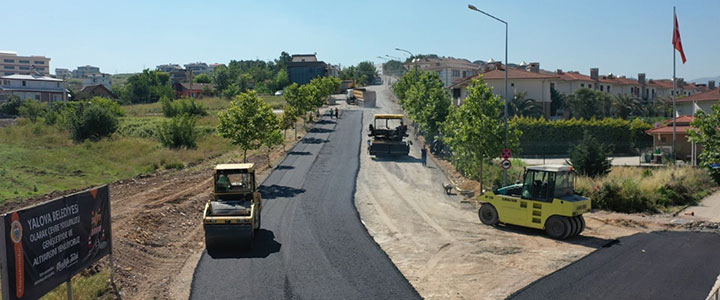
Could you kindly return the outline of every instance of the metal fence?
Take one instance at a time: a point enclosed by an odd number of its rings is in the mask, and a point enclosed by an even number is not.
[[[715,284],[711,290],[710,293],[706,299],[707,300],[720,300],[720,274],[717,279]]]

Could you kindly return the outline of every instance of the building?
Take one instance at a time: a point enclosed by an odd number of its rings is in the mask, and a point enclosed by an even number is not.
[[[113,99],[117,99],[118,98],[110,89],[105,86],[101,84],[86,86],[75,96],[75,100],[85,99],[89,99],[95,97],[101,97]]]
[[[691,124],[694,120],[693,115],[685,115],[677,118],[675,129],[676,135],[676,158],[685,161],[692,161],[692,143],[688,140],[689,132],[692,128]],[[647,131],[645,132],[653,137],[653,148],[667,154],[671,154],[673,146],[673,119],[667,120],[661,125]],[[701,145],[696,145],[696,150],[698,155],[702,150]]]
[[[714,81],[713,83],[713,89],[705,92],[681,98],[676,98],[676,110],[679,115],[693,115],[697,110],[701,110],[710,114],[712,105],[720,104],[720,89],[714,88]]]
[[[33,99],[44,102],[67,101],[67,91],[63,80],[37,74],[35,75],[28,75],[14,74],[0,77],[0,102],[6,101],[9,95],[14,95],[19,97],[24,100],[27,99]]]
[[[437,73],[444,84],[446,88],[467,78],[468,77],[474,76],[480,73],[482,66],[471,62],[465,59],[447,58],[422,58],[406,64],[407,69],[417,66],[420,70],[427,71],[433,71]]]
[[[210,73],[209,67],[208,64],[200,62],[196,62],[198,63],[192,63],[186,64],[184,65],[186,69],[188,69],[192,70],[193,74],[198,75],[203,74]]]
[[[55,71],[55,77],[58,78],[64,79],[72,77],[72,72],[68,69],[60,68],[56,68]]]
[[[299,54],[297,55],[292,55],[292,60],[287,67],[290,81],[300,85],[309,83],[314,78],[328,75],[328,65],[322,61],[318,61],[314,53],[313,55],[306,54]]]
[[[186,69],[178,69],[180,70],[176,70],[169,72],[170,81],[171,85],[174,85],[178,83],[187,82],[192,82],[194,78],[194,74],[193,74],[192,70]]]
[[[543,114],[546,118],[550,118],[550,111],[551,95],[550,91],[551,85],[554,81],[558,80],[558,75],[541,73],[539,67],[539,63],[526,69],[512,68],[508,68],[508,86],[510,97],[516,94],[525,93],[525,98],[535,100],[542,108]],[[484,73],[470,77],[451,86],[450,89],[456,105],[460,105],[463,99],[467,97],[467,86],[476,78],[482,76],[484,80],[496,95],[505,98],[505,66],[498,62],[490,62]]]
[[[99,74],[89,74],[85,77],[82,78],[82,81],[83,87],[99,85],[98,84],[105,86],[108,90],[112,88],[112,76],[109,74],[105,73],[101,73]]]
[[[176,71],[179,71],[184,70],[183,67],[177,64],[164,64],[162,65],[158,65],[156,68],[157,72],[158,71],[169,73]]]
[[[205,95],[210,96],[214,93],[214,85],[206,83],[176,83],[174,87],[179,98],[180,97],[191,98],[195,98],[200,97]],[[210,92],[208,94],[204,92]]]
[[[8,52],[2,51],[0,54],[0,76],[6,76],[15,74],[26,75],[30,75],[38,73],[46,76],[50,76],[50,58],[42,56],[18,56],[16,52]]]
[[[223,64],[219,63],[215,63],[213,64],[209,64],[208,66],[208,70],[210,73],[214,72],[217,67],[222,66],[226,66]]]
[[[100,69],[101,68],[93,66],[87,65],[85,66],[76,67],[78,68],[75,70],[73,70],[73,77],[76,78],[84,78],[90,76],[98,75],[101,74]]]

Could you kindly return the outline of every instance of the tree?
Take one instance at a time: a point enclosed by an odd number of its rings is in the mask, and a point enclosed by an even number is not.
[[[30,120],[33,124],[37,121],[38,117],[44,113],[46,109],[46,105],[37,100],[29,99],[24,102],[18,109],[19,115]]]
[[[215,86],[216,91],[224,93],[224,92],[234,81],[233,75],[228,67],[220,65],[215,68],[213,76],[213,82]],[[234,94],[233,97],[234,99]]]
[[[611,166],[610,154],[613,152],[611,148],[601,143],[587,131],[585,131],[581,143],[575,146],[571,151],[569,157],[570,163],[572,166],[578,173],[592,177],[603,176],[610,172]]]
[[[169,80],[169,76],[167,73],[146,69],[141,73],[135,74],[130,76],[121,92],[120,97],[125,103],[152,103],[156,102],[162,97],[175,98],[175,92],[170,85]]]
[[[287,52],[283,51],[282,51],[279,58],[275,60],[275,64],[278,70],[279,71],[283,70],[287,71],[287,68],[288,64],[292,62],[292,57]]]
[[[281,90],[291,84],[291,81],[290,81],[288,72],[284,69],[281,69],[276,75],[274,81],[273,86],[274,84],[273,90]]]
[[[550,106],[551,114],[552,116],[556,116],[559,109],[564,108],[564,105],[566,96],[555,89],[554,86],[551,86],[551,108]]]
[[[209,75],[205,74],[201,74],[197,76],[196,76],[194,80],[197,83],[211,83],[211,79]]]
[[[280,123],[280,127],[283,131],[284,142],[286,135],[286,131],[291,128],[295,129],[295,137],[297,137],[297,130],[296,126],[297,118],[297,112],[294,106],[289,105],[285,105],[283,109],[283,114]],[[283,146],[285,146],[284,143],[283,141]]]
[[[233,144],[239,146],[243,151],[243,161],[247,162],[247,150],[256,150],[264,144],[267,137],[266,129],[271,128],[277,121],[271,107],[258,97],[256,92],[251,91],[249,92],[240,94],[236,99],[231,102],[231,107],[224,111],[218,112],[219,122],[217,129],[220,136],[230,139]]]
[[[406,97],[405,92],[413,85],[419,80],[421,72],[418,68],[413,68],[403,75],[393,86],[393,91],[396,96],[399,100],[402,106],[404,101]]]
[[[186,114],[181,115],[175,116],[168,120],[163,121],[158,128],[158,137],[164,146],[171,148],[196,148],[196,141],[199,135],[199,133],[196,128],[196,117]]]
[[[118,128],[119,124],[119,117],[124,114],[118,103],[110,99],[95,97],[86,102],[78,102],[64,108],[62,112],[63,124],[69,128],[72,137],[77,143],[87,139],[98,140],[102,138],[111,136]]]
[[[281,127],[281,120],[273,113],[272,118],[268,118],[266,126],[263,131],[264,135],[262,138],[262,143],[266,149],[266,155],[268,166],[271,167],[272,165],[271,161],[270,154],[275,146],[280,144],[284,144],[284,138]]]
[[[0,107],[0,115],[17,116],[19,115],[19,109],[23,103],[23,102],[19,97],[14,95],[10,95],[5,103],[1,104]]]
[[[438,136],[441,125],[445,120],[449,112],[451,101],[449,93],[436,72],[421,72],[417,81],[413,82],[404,94],[405,98],[401,103],[403,108],[411,118],[420,124],[421,129],[426,135],[429,140],[434,140]]]
[[[701,167],[705,168],[716,183],[720,184],[720,169],[714,169],[710,165],[720,163],[720,105],[716,104],[712,106],[710,114],[701,110],[696,113],[695,119],[692,124],[693,128],[690,132],[690,140],[702,145],[703,149],[698,157]]]
[[[387,75],[398,76],[402,76],[406,71],[406,69],[403,63],[399,61],[395,60],[390,60],[383,65],[383,73]]]
[[[355,79],[360,83],[364,85],[368,85],[373,83],[375,78],[377,75],[377,71],[373,63],[369,61],[363,61],[365,62],[360,62],[357,66]]]
[[[533,99],[526,98],[526,92],[519,93],[515,93],[511,100],[508,104],[508,116],[517,116],[532,117],[537,118],[543,115],[542,107]]]
[[[464,173],[468,177],[480,180],[482,189],[482,166],[483,162],[498,156],[504,147],[516,148],[521,132],[513,125],[509,126],[508,137],[508,145],[504,145],[505,133],[503,120],[504,106],[499,96],[494,95],[482,78],[473,80],[468,89],[468,96],[460,107],[452,109],[443,126],[444,140],[450,147],[452,151],[452,160],[457,169]]]
[[[612,107],[614,112],[615,116],[623,119],[627,119],[631,116],[640,116],[645,115],[644,109],[642,104],[639,99],[626,94],[621,94],[613,97]]]
[[[573,117],[588,119],[595,117],[603,118],[605,117],[609,117],[612,103],[612,98],[609,94],[596,90],[585,88],[581,88],[576,91],[566,99],[566,108],[569,109]]]

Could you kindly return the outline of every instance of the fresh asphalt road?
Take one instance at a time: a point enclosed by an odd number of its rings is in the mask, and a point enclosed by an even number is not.
[[[720,272],[720,234],[696,232],[653,232],[641,233],[619,239],[619,243],[603,248],[580,260],[558,271],[539,280],[508,298],[513,300],[530,299],[653,299],[706,299]]]
[[[359,217],[353,203],[359,159],[362,111],[345,111],[338,122],[324,118],[294,147],[285,159],[260,186],[265,204],[262,213],[262,227],[255,239],[253,248],[250,252],[234,251],[211,256],[205,251],[194,273],[190,299],[419,299],[418,294],[368,234]]]

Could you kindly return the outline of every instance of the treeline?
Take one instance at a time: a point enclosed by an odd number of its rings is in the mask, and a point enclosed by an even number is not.
[[[369,61],[360,62],[357,66],[352,66],[342,69],[339,73],[340,79],[345,80],[353,80],[361,85],[369,85],[373,83],[375,79],[378,75],[378,73],[373,63]]]

